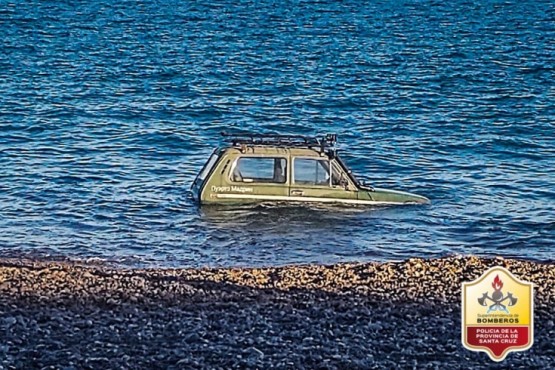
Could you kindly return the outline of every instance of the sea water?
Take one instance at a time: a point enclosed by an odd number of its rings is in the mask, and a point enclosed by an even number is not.
[[[133,266],[248,266],[402,259],[463,254],[493,255],[552,261],[555,250],[555,3],[546,0],[466,1],[397,0],[383,1],[163,1],[0,1],[0,255],[60,258],[95,258]],[[337,132],[342,156],[355,173],[372,185],[414,192],[431,198],[432,205],[390,208],[280,207],[273,205],[230,208],[199,208],[186,196],[191,182],[220,140],[221,130],[310,135]]]

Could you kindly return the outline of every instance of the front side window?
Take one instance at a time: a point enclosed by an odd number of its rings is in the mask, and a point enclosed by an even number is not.
[[[327,160],[319,159],[295,158],[294,163],[294,184],[311,185],[330,185],[330,162]]]
[[[283,158],[253,157],[242,157],[237,160],[231,174],[231,180],[235,182],[253,182],[276,183],[286,183],[287,164],[287,160]]]

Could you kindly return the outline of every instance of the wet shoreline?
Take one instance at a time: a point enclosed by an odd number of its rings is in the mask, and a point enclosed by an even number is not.
[[[392,368],[497,367],[547,368],[555,366],[555,350],[553,345],[555,306],[555,265],[508,259],[486,259],[474,257],[452,257],[440,259],[411,259],[403,262],[297,266],[245,269],[126,269],[69,262],[10,259],[0,261],[0,368],[153,368]],[[535,283],[535,344],[529,351],[510,354],[502,364],[494,364],[484,353],[475,353],[462,348],[460,338],[460,282],[474,279],[491,266],[504,266],[520,278]]]

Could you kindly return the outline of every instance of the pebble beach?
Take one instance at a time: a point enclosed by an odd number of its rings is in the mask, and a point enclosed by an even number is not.
[[[0,259],[0,369],[187,369],[191,368],[224,369],[244,368],[261,369],[278,368],[282,369],[463,368],[502,368],[543,369],[555,367],[555,264],[508,259],[461,256],[436,259],[410,259],[402,262],[295,266],[263,268],[189,269],[131,269],[91,263],[18,259]],[[461,346],[460,282],[474,280],[492,266],[504,266],[519,278],[535,283],[535,341],[531,350],[510,353],[502,363],[495,363],[484,353],[471,352]]]

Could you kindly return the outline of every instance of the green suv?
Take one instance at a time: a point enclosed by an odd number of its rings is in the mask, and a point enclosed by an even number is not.
[[[337,136],[334,134],[313,138],[301,136],[248,134],[239,136],[233,136],[222,133],[229,141],[227,146],[216,149],[192,184],[191,191],[194,199],[201,204],[236,204],[266,202],[303,202],[336,203],[350,205],[390,205],[423,204],[430,203],[426,197],[410,193],[367,186],[358,181],[337,154],[335,147]]]

